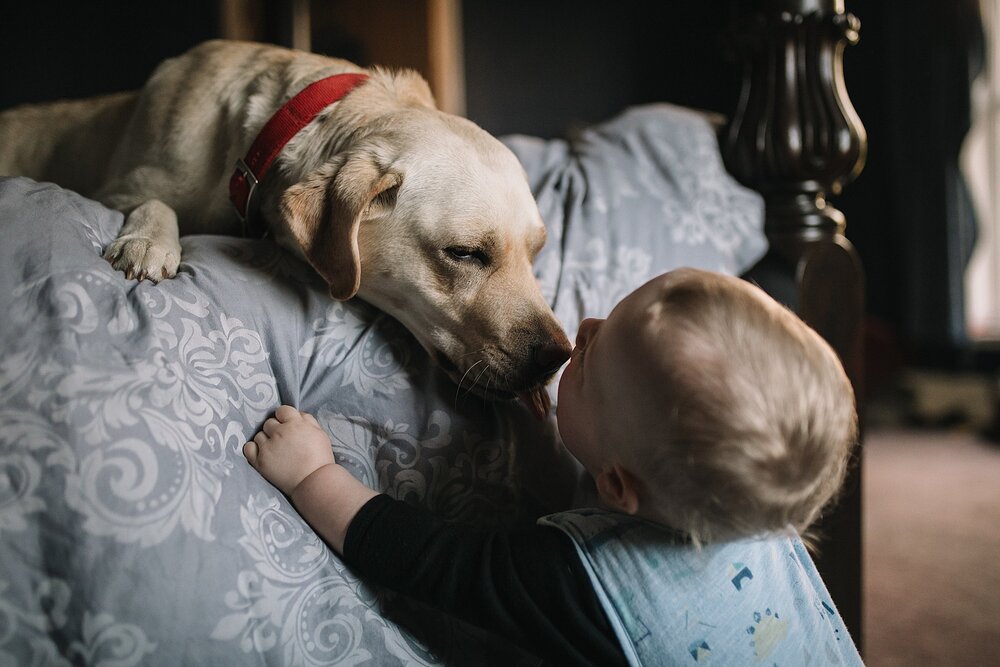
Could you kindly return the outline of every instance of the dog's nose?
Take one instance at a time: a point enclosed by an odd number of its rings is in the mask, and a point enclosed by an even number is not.
[[[535,348],[533,355],[533,362],[540,375],[547,376],[557,371],[566,361],[570,356],[572,351],[569,346],[552,343],[546,343]]]

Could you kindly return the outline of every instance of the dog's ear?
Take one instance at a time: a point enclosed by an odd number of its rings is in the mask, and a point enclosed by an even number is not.
[[[402,180],[399,173],[382,171],[369,154],[360,153],[326,164],[286,191],[282,197],[280,208],[286,224],[308,261],[328,283],[331,297],[343,301],[354,296],[360,287],[361,269],[358,236],[361,220],[381,213],[395,203],[395,194]]]

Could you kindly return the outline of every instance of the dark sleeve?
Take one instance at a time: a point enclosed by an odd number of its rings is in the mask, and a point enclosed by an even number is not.
[[[355,516],[345,537],[343,558],[358,574],[370,582],[400,592],[509,639],[554,665],[625,665],[625,659],[570,538],[555,528],[539,526],[513,531],[482,530],[466,524],[451,523],[382,494],[369,501]]]

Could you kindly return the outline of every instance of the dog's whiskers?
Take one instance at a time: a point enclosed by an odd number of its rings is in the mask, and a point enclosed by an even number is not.
[[[485,359],[479,359],[466,370],[459,382],[456,390],[455,401],[455,409],[457,410],[462,385],[465,379],[476,366],[485,362]],[[471,384],[474,388],[476,382],[475,381]],[[470,388],[466,393],[471,392],[471,386]]]
[[[480,373],[472,384],[472,388],[479,384],[480,379],[482,378],[484,374],[488,373],[490,369],[487,365]],[[470,390],[471,392],[471,387]]]
[[[469,389],[467,389],[465,393],[466,395],[470,394],[473,390],[479,383],[483,375],[489,372],[489,367],[487,364],[484,368],[470,385]],[[480,361],[473,365],[474,366],[484,361],[482,358]]]

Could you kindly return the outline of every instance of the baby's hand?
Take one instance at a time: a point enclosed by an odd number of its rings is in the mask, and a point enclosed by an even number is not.
[[[261,475],[285,494],[290,496],[299,483],[315,471],[327,465],[335,464],[330,439],[313,416],[288,405],[282,405],[275,411],[275,416],[266,420],[261,429],[242,449],[249,462]]]

